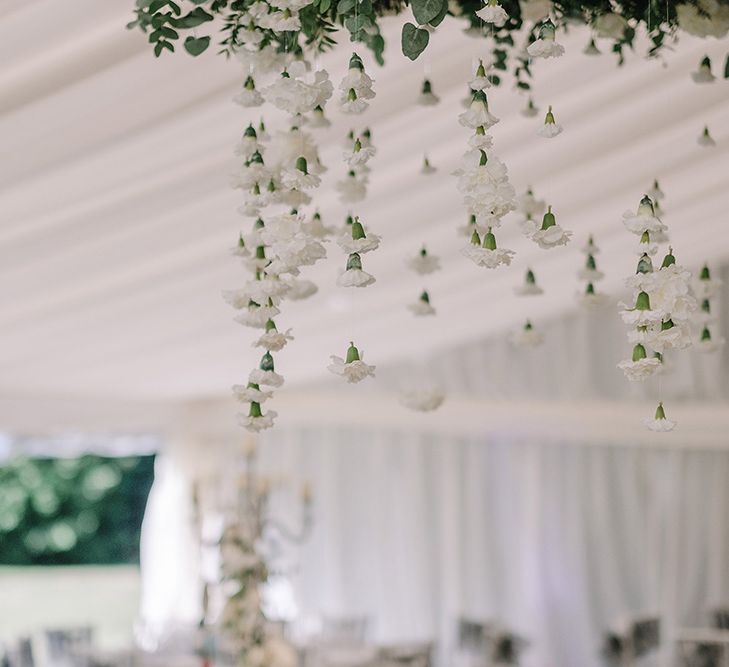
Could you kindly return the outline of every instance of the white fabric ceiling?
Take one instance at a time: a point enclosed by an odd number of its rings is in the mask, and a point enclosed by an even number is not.
[[[236,164],[231,149],[249,117],[230,101],[240,82],[239,66],[211,53],[194,60],[183,53],[155,60],[143,37],[123,29],[131,14],[131,0],[78,0],[61,8],[51,0],[0,2],[0,140],[4,157],[0,173],[0,302],[0,393],[4,396],[63,396],[186,400],[227,394],[229,386],[243,378],[261,355],[250,348],[251,332],[236,325],[219,291],[241,284],[246,275],[227,253],[241,227],[237,193],[228,188],[228,175]],[[325,375],[329,353],[342,354],[350,338],[356,340],[372,363],[387,364],[509,329],[529,315],[536,320],[573,307],[582,241],[592,232],[603,248],[599,261],[607,273],[606,288],[615,293],[633,266],[632,237],[623,230],[619,215],[634,204],[656,176],[667,194],[666,217],[680,261],[692,265],[729,256],[726,224],[729,141],[727,81],[699,87],[688,76],[706,52],[722,64],[726,44],[683,37],[664,64],[632,56],[618,69],[611,54],[596,59],[581,55],[587,34],[575,30],[564,40],[569,54],[561,60],[536,64],[536,99],[552,105],[566,132],[551,142],[534,136],[541,119],[524,119],[518,112],[525,100],[506,85],[489,95],[492,111],[503,120],[494,129],[496,145],[519,191],[530,184],[553,204],[561,224],[574,231],[576,243],[564,250],[542,251],[521,238],[515,224],[507,224],[499,242],[519,252],[513,268],[494,272],[478,269],[458,253],[463,241],[454,230],[465,220],[451,172],[469,135],[456,123],[472,58],[485,52],[487,44],[463,36],[460,22],[447,21],[438,29],[422,62],[412,63],[398,53],[400,18],[387,23],[387,66],[374,70],[377,97],[361,123],[371,126],[378,151],[368,198],[356,211],[384,239],[380,249],[365,259],[378,283],[364,290],[342,290],[333,284],[345,258],[337,247],[306,275],[319,283],[322,291],[309,301],[287,305],[279,325],[293,327],[296,341],[277,357],[277,368],[293,386]],[[338,202],[333,185],[342,173],[340,139],[361,120],[341,117],[331,106],[332,128],[321,133],[322,159],[330,169],[316,200],[327,224],[341,224],[348,209]],[[423,281],[402,264],[424,242],[443,259],[444,270]],[[533,301],[512,296],[527,264],[534,269],[547,294]],[[427,285],[439,316],[426,320],[414,319],[404,307]],[[425,66],[443,103],[430,109],[414,106]],[[320,59],[336,82],[347,64],[349,44]],[[710,125],[718,147],[704,150],[694,140],[705,124]],[[423,177],[418,170],[425,150],[440,172]]]

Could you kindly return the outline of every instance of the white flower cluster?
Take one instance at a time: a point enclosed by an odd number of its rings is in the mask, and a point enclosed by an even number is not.
[[[625,282],[631,293],[631,302],[619,304],[623,321],[631,327],[627,338],[633,346],[632,358],[621,361],[618,366],[630,381],[642,381],[662,370],[663,354],[666,350],[687,348],[691,343],[690,320],[696,308],[696,301],[692,293],[690,272],[677,264],[671,248],[667,252],[659,269],[654,271],[652,257],[658,242],[653,239],[665,237],[666,225],[656,216],[654,201],[646,194],[640,202],[636,213],[629,211],[622,215],[625,228],[640,238],[638,249],[640,256],[635,274]],[[653,430],[668,430],[663,408],[660,404],[655,419],[645,423]]]
[[[363,361],[364,353],[359,351],[351,341],[344,359],[334,355],[331,356],[331,362],[328,368],[332,373],[343,377],[349,383],[357,383],[370,376],[374,377],[375,366],[369,365]]]
[[[607,300],[606,295],[595,290],[595,284],[604,278],[603,272],[598,270],[595,257],[599,253],[599,249],[596,245],[592,236],[590,236],[582,251],[585,256],[585,264],[577,273],[578,279],[586,283],[584,290],[577,295],[578,303],[583,306],[590,308],[601,305]]]
[[[702,268],[695,286],[695,292],[700,304],[695,316],[695,322],[700,331],[696,344],[699,351],[706,353],[717,351],[725,344],[724,338],[711,332],[716,320],[712,311],[712,301],[719,291],[721,280],[712,277],[709,267],[706,263]]]
[[[232,186],[243,191],[243,203],[239,209],[240,214],[254,219],[249,232],[240,234],[238,242],[232,252],[253,275],[241,288],[224,292],[224,299],[238,311],[236,322],[262,330],[252,345],[265,349],[258,367],[250,372],[247,383],[233,386],[235,399],[249,407],[237,417],[241,426],[255,432],[271,427],[277,414],[272,410],[262,411],[262,405],[272,397],[272,389],[282,386],[284,378],[275,371],[273,353],[280,351],[293,337],[290,330],[279,331],[276,322],[282,301],[308,298],[318,290],[315,284],[299,277],[302,269],[326,257],[324,242],[334,231],[324,225],[318,212],[308,219],[299,210],[311,202],[311,192],[319,186],[324,171],[313,136],[300,127],[307,120],[302,114],[311,114],[310,127],[321,126],[324,106],[334,90],[326,72],[309,73],[310,66],[303,60],[290,61],[272,56],[268,59],[266,46],[259,50],[255,36],[266,30],[293,30],[293,22],[298,21],[298,11],[308,3],[297,0],[277,0],[269,4],[257,2],[250,7],[243,48],[238,54],[249,72],[237,101],[245,106],[253,106],[265,101],[294,116],[289,130],[268,135],[262,122],[258,130],[249,124],[234,151],[243,162],[231,179]],[[273,82],[258,91],[254,79],[271,74],[282,67],[283,71]]]
[[[345,271],[340,274],[337,280],[337,284],[342,287],[367,287],[375,282],[375,277],[363,270],[361,255],[373,251],[379,247],[380,237],[372,233],[366,235],[364,227],[357,216],[352,219],[350,215],[346,228],[337,238],[337,242],[341,249],[348,253]]]
[[[345,140],[344,160],[347,165],[347,174],[335,184],[341,201],[348,204],[360,202],[366,198],[370,169],[368,162],[376,155],[376,148],[372,145],[370,129],[366,128],[358,137],[353,130],[349,132]]]
[[[369,101],[376,96],[372,86],[374,82],[365,71],[365,67],[359,55],[355,52],[350,59],[348,71],[340,83],[339,88],[340,93],[339,100],[339,107],[346,114],[362,114],[369,106]]]
[[[493,268],[511,263],[514,252],[497,246],[494,230],[501,226],[501,219],[516,208],[516,193],[509,179],[507,168],[491,149],[493,141],[487,131],[499,121],[490,111],[485,91],[491,84],[486,74],[483,61],[479,61],[474,75],[469,84],[472,96],[470,105],[459,117],[460,124],[475,131],[468,143],[469,148],[462,158],[460,166],[453,173],[457,178],[457,186],[470,217],[470,222],[467,230],[470,235],[470,243],[461,251],[478,266]]]

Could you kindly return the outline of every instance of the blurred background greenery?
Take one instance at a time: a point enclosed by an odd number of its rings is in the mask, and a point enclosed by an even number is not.
[[[86,455],[76,458],[15,458],[0,467],[0,565],[97,565],[138,563],[141,526],[148,494],[153,480],[154,456],[139,456],[115,458]]]

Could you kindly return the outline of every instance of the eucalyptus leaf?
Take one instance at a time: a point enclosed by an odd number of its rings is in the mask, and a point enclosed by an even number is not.
[[[208,47],[210,43],[210,37],[206,36],[197,38],[188,35],[184,43],[185,50],[192,56],[197,56],[204,52]]]
[[[415,18],[419,25],[425,25],[436,18],[440,13],[445,0],[412,0],[411,5],[412,11]]]
[[[448,10],[448,0],[442,0],[442,4],[441,9],[436,17],[429,22],[430,26],[437,27],[441,23],[447,14]]]
[[[337,7],[337,14],[343,15],[348,13],[354,9],[355,4],[355,0],[339,0]]]
[[[187,29],[196,27],[206,22],[212,21],[214,17],[203,9],[202,7],[197,7],[187,14],[175,20],[173,24],[178,27]]]
[[[724,72],[724,77],[725,79],[729,79],[729,55],[728,53],[727,58],[725,63]]]
[[[345,21],[345,27],[353,34],[358,32],[373,25],[372,21],[369,17],[358,14],[357,16],[350,16]]]
[[[319,8],[322,13],[327,13],[330,8],[332,3],[331,0],[320,0],[319,7]]]
[[[412,60],[416,60],[428,45],[429,41],[429,35],[428,31],[417,27],[413,24],[408,22],[403,27],[401,41],[402,51],[405,56]]]

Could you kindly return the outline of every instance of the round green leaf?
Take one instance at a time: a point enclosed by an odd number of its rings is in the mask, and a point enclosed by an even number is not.
[[[419,25],[424,25],[435,19],[439,15],[446,0],[412,0],[411,5],[413,14]]]
[[[424,50],[427,46],[429,41],[429,34],[427,30],[417,28],[413,23],[407,23],[403,26],[401,42],[403,54],[411,60],[415,60]]]
[[[210,37],[208,36],[197,38],[188,35],[184,43],[185,50],[192,56],[197,56],[204,52],[208,47],[210,43]]]

